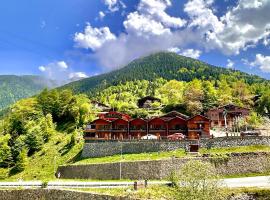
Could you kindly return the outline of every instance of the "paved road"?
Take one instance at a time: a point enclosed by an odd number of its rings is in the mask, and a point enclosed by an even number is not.
[[[127,187],[132,186],[134,182],[130,181],[124,182],[117,181],[99,182],[94,182],[72,181],[49,181],[47,187],[50,188],[104,188],[123,187]],[[231,188],[242,187],[269,187],[270,189],[270,176],[258,176],[256,177],[237,178],[233,178],[223,179],[222,181],[223,185]],[[24,187],[25,188],[41,187],[43,182],[39,181],[28,181],[26,182],[20,181],[18,182],[0,182],[0,188]],[[149,181],[149,185],[154,184],[165,184],[169,182],[164,181]]]
[[[226,186],[234,188],[235,187],[270,187],[270,176],[258,176],[256,177],[252,177],[240,178],[236,178],[224,179],[223,181]]]

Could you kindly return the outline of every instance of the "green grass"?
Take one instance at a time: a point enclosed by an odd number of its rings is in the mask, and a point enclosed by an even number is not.
[[[220,154],[237,153],[254,152],[270,152],[270,146],[260,145],[254,145],[250,146],[242,146],[236,147],[212,148],[211,149],[201,148],[200,151],[201,154]]]
[[[99,188],[79,189],[75,189],[78,191],[82,191],[100,194],[102,194],[121,197],[129,197],[129,199],[149,199],[158,200],[160,199],[173,200],[177,198],[178,191],[174,188],[166,186],[156,185],[152,185],[154,186],[150,186],[147,188],[139,189],[138,191],[134,191],[133,188]],[[270,189],[268,188],[238,188],[230,189],[226,188],[221,190],[228,199],[229,199],[230,196],[236,196],[245,194],[249,194],[253,195],[257,198],[263,200],[269,200],[270,198]]]
[[[177,193],[177,192],[174,188],[162,185],[154,185],[146,188],[140,189],[136,191],[134,191],[132,187],[126,188],[96,188],[80,189],[76,189],[76,190],[94,193],[107,195],[116,196],[127,197],[130,199],[147,199],[158,200],[163,199],[170,200],[174,200]]]
[[[5,179],[9,181],[15,181],[19,179],[28,180],[51,180],[55,179],[54,173],[58,166],[65,164],[79,154],[83,146],[83,140],[80,140],[76,145],[71,148],[68,147],[68,142],[69,144],[71,134],[65,134],[58,132],[53,136],[48,143],[44,144],[43,149],[36,153],[28,159],[28,162],[23,172],[13,175]]]
[[[72,164],[75,164],[73,165],[86,164],[90,164],[109,163],[118,162],[123,161],[121,162],[132,161],[152,160],[168,159],[174,156],[177,157],[185,157],[186,155],[185,151],[183,149],[179,149],[179,150],[164,152],[143,153],[137,154],[131,154],[117,155],[104,157],[98,158],[89,158],[80,160]]]

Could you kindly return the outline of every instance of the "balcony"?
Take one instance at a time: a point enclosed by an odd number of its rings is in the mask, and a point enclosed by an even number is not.
[[[146,132],[147,131],[146,128],[134,128],[129,130],[131,131],[129,132]]]
[[[115,128],[110,131],[114,132],[127,132],[129,130],[126,128]]]
[[[165,132],[166,130],[166,128],[153,128],[148,130],[150,131],[148,132]]]

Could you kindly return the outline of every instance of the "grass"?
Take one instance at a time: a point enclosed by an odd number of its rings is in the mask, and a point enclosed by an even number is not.
[[[161,199],[172,200],[177,199],[177,195],[178,191],[174,188],[166,186],[155,185],[145,188],[137,190],[139,191],[134,191],[133,188],[99,188],[79,189],[75,189],[78,191],[82,191],[100,194],[107,195],[122,197],[129,197],[129,199],[151,199],[156,200]],[[268,188],[242,188],[228,189],[226,188],[221,190],[227,198],[226,199],[232,196],[237,196],[245,194],[253,195],[255,197],[262,200],[266,200],[270,199],[270,189]]]
[[[149,199],[156,200],[163,199],[170,200],[174,200],[177,192],[174,188],[166,186],[157,185],[153,185],[146,188],[140,189],[136,191],[134,191],[132,187],[126,188],[100,188],[76,189],[76,190],[94,193],[100,194],[107,195],[122,197],[127,197],[130,199]]]
[[[65,134],[59,132],[52,136],[52,137],[48,143],[44,144],[43,149],[33,155],[29,158],[26,166],[24,171],[20,173],[11,176],[5,179],[5,181],[17,181],[18,179],[29,180],[51,180],[55,179],[54,173],[58,166],[58,165],[62,165],[73,159],[81,150],[83,146],[83,142],[82,140],[75,144],[75,146],[71,147],[68,146],[70,140],[71,134]]]
[[[201,148],[200,151],[201,154],[220,154],[237,153],[254,152],[270,152],[270,146],[260,145],[253,145],[251,146],[245,146],[233,147],[215,148],[208,149],[204,148]]]
[[[137,154],[127,154],[110,156],[98,158],[89,158],[80,160],[72,164],[75,164],[73,165],[86,164],[92,164],[109,163],[118,162],[123,161],[121,162],[128,161],[133,161],[152,160],[157,160],[170,158],[174,156],[175,157],[185,157],[186,155],[185,151],[183,149],[179,149],[179,150],[164,152],[143,153]]]

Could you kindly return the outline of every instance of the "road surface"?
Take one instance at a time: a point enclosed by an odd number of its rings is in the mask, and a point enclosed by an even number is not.
[[[47,185],[47,188],[105,188],[122,187],[126,187],[133,186],[134,182],[130,181],[102,181],[98,182],[88,181],[90,182],[82,181],[64,181],[58,180],[60,181],[49,181]],[[224,187],[234,188],[241,187],[269,187],[270,189],[270,176],[258,176],[254,177],[236,178],[232,178],[222,179],[221,182],[223,183]],[[40,181],[20,181],[16,182],[0,182],[0,188],[16,188],[20,187],[27,188],[38,188],[42,187],[42,182]],[[170,182],[162,181],[149,181],[148,183],[149,185],[158,184],[166,184]]]

